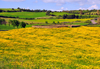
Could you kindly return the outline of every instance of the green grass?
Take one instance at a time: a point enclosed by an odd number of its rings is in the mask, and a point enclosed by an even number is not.
[[[58,20],[60,22],[71,22],[80,21],[80,23],[83,23],[87,20],[91,20],[93,18],[81,19],[38,19],[30,20],[20,19],[8,18],[2,18],[0,19],[4,19],[8,22],[10,20],[17,20],[21,22],[22,21],[23,21],[30,24],[31,23],[45,23],[47,21],[49,23],[53,23],[54,20],[57,24]]]
[[[5,30],[18,29],[22,27],[18,26],[18,28],[14,27],[11,25],[9,27],[8,23],[7,25],[0,25],[0,30]],[[42,24],[32,24],[26,25],[26,29],[28,27],[32,27],[33,25],[36,26],[36,25],[40,26],[53,25],[55,24],[51,23],[47,23],[49,24],[44,23]],[[64,25],[88,25],[90,23],[67,23]],[[59,24],[61,24],[60,22]],[[99,24],[99,26],[100,26],[100,25]]]
[[[82,25],[80,26],[84,25],[88,25],[90,23],[68,23],[65,25]]]
[[[70,15],[74,14],[73,13],[61,12],[56,12],[52,13],[49,13],[57,16],[61,15],[61,16],[65,14]]]
[[[9,10],[10,11],[14,11],[14,10],[18,11],[20,9],[16,9],[12,10],[12,8],[0,8],[1,10],[8,11]]]
[[[16,29],[14,27],[6,25],[0,25],[0,30],[7,30]]]
[[[9,16],[22,18],[31,18],[44,17],[48,17],[45,12],[1,12],[0,15],[5,16]]]

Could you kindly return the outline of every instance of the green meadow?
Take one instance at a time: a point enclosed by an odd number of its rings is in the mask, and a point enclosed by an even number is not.
[[[50,17],[48,16],[47,16],[45,12],[1,12],[0,15],[4,16],[8,16],[9,18],[9,16],[22,18],[31,18],[44,17]]]
[[[53,12],[49,13],[57,16],[61,15],[61,16],[65,14],[70,15],[74,14],[73,13],[61,12],[54,12],[52,13]]]

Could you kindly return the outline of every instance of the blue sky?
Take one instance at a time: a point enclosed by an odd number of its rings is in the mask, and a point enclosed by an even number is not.
[[[41,9],[42,10],[43,9],[56,11],[67,10],[71,10],[86,9],[90,9],[88,10],[95,9],[100,9],[100,0],[0,0],[0,8],[17,8],[18,7],[28,9],[34,9],[32,10],[37,9]]]

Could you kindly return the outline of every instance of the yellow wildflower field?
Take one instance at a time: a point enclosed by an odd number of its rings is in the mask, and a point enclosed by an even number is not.
[[[47,29],[41,28],[25,28],[17,29],[6,31],[0,31],[0,69],[100,69],[100,27],[90,27],[80,26],[82,27],[72,28],[66,28],[68,27],[58,28]]]

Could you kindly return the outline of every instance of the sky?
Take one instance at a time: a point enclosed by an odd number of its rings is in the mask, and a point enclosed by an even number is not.
[[[95,9],[100,9],[100,0],[0,0],[0,8],[18,8],[18,7],[27,9],[31,9],[36,10],[34,9],[39,9],[43,10],[43,9],[55,11],[70,10],[79,10],[79,9],[83,10],[87,10],[88,8],[88,10]]]

